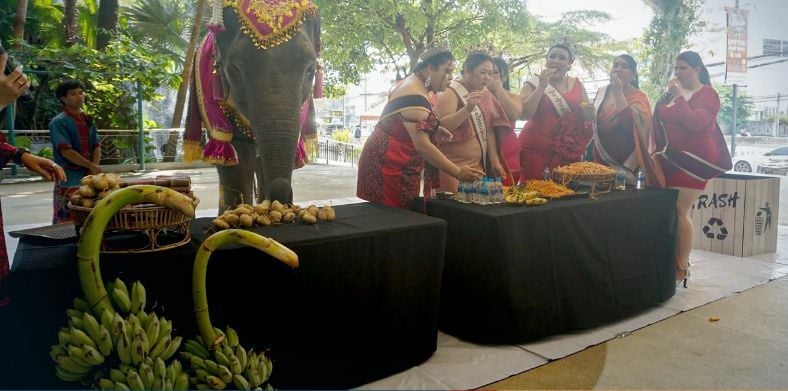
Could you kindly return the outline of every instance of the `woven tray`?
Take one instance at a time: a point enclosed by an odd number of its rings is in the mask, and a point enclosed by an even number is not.
[[[144,203],[124,207],[113,216],[108,223],[106,229],[111,230],[138,230],[170,227],[188,222],[191,218],[176,210],[152,204]],[[83,226],[87,218],[93,209],[74,205],[69,202],[68,207],[71,211],[74,218],[75,225],[79,227]]]
[[[559,183],[564,183],[572,181],[597,182],[610,181],[614,179],[616,174],[615,172],[602,174],[570,174],[555,170],[553,174],[554,179]]]

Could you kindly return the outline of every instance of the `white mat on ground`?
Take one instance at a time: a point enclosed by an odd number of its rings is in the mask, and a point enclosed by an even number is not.
[[[735,294],[788,274],[788,226],[779,226],[777,253],[741,258],[697,250],[693,250],[691,257],[692,275],[687,289],[679,288],[673,297],[661,305],[636,316],[607,325],[581,332],[565,334],[518,346],[512,345],[492,346],[469,343],[439,332],[437,351],[430,359],[418,366],[377,381],[363,385],[358,389],[473,389],[489,384],[540,366],[551,360],[559,359],[611,339],[619,337],[677,314]]]

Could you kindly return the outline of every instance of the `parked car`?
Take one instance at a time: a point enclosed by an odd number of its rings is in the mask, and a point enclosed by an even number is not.
[[[788,174],[788,146],[784,146],[775,149],[760,156],[750,156],[734,159],[733,170],[739,172],[754,172],[766,174],[780,175],[784,175]]]

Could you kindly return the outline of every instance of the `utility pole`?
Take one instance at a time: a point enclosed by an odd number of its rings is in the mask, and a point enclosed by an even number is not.
[[[738,86],[734,81],[732,88],[732,121],[731,144],[731,156],[736,156],[735,152],[736,146],[737,120],[737,94]],[[739,5],[739,0],[735,0],[735,7],[738,11]]]
[[[777,137],[779,133],[780,111],[780,94],[778,91],[777,96],[776,107],[774,124],[773,131],[773,137]]]

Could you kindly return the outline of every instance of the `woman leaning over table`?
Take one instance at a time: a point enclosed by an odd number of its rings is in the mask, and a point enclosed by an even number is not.
[[[25,148],[17,148],[6,142],[4,137],[0,134],[0,168],[4,167],[10,160],[23,166],[49,180],[61,181],[65,179],[65,173],[60,167],[50,160],[39,157],[30,153]],[[7,75],[4,74],[8,55],[4,53],[0,57],[0,110],[4,110],[5,106],[13,102],[29,88],[29,82],[19,69],[15,69]],[[9,261],[5,241],[4,231],[2,225],[2,213],[0,210],[0,281],[9,275]],[[0,296],[0,308],[8,303],[10,299]]]
[[[405,209],[413,198],[418,197],[422,171],[424,171],[424,195],[428,197],[431,189],[437,186],[438,174],[434,167],[462,181],[472,181],[483,176],[484,172],[467,165],[455,165],[440,152],[436,146],[437,138],[444,134],[449,138],[451,134],[440,127],[440,122],[434,112],[428,98],[429,92],[438,92],[447,89],[454,67],[454,59],[447,46],[442,48],[433,47],[424,52],[412,75],[393,87],[379,121],[364,146],[360,157],[357,186],[357,197],[367,200]],[[425,169],[425,159],[432,167]]]
[[[593,116],[593,110],[588,101],[585,89],[579,79],[567,75],[575,58],[569,46],[562,44],[555,44],[548,50],[545,67],[538,76],[530,79],[524,84],[520,95],[523,100],[523,111],[521,119],[528,120],[519,137],[521,148],[520,156],[521,180],[541,178],[545,168],[551,170],[557,166],[579,161],[592,135],[591,120]]]
[[[498,140],[502,140],[505,135],[512,132],[511,124],[499,102],[486,87],[491,78],[493,71],[492,57],[482,52],[470,52],[464,63],[460,79],[451,82],[446,90],[438,94],[436,112],[441,121],[442,126],[452,133],[453,137],[440,143],[439,148],[444,155],[455,164],[470,166],[485,172],[490,176],[503,178],[508,176]],[[441,172],[439,191],[457,192],[458,180],[446,172]]]
[[[653,152],[652,115],[650,103],[646,94],[639,89],[637,64],[631,56],[623,54],[615,58],[610,74],[610,84],[602,87],[597,92],[594,104],[597,119],[592,142],[594,161],[601,163],[625,172],[629,183],[634,183],[638,171],[642,170],[646,177],[648,187],[664,187],[664,179],[660,173],[656,171],[650,153]]]
[[[711,86],[708,72],[698,54],[694,52],[688,51],[680,54],[676,59],[673,78],[667,84],[668,91],[656,104],[654,112],[654,133],[656,145],[656,161],[664,172],[666,186],[679,190],[676,206],[677,212],[677,240],[676,281],[683,281],[685,288],[690,274],[689,265],[689,256],[692,244],[692,221],[690,217],[691,206],[705,188],[708,180],[730,169],[731,161],[726,145],[716,121],[717,115],[720,109],[720,101],[717,93]]]

